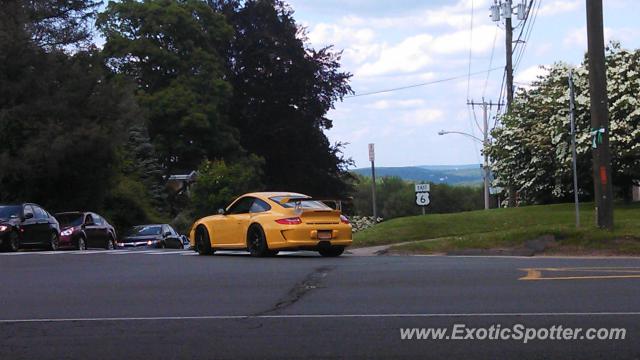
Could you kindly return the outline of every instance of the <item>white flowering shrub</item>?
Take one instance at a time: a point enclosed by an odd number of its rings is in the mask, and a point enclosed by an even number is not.
[[[550,67],[547,75],[539,78],[530,90],[520,89],[515,96],[511,112],[501,117],[500,124],[492,133],[494,140],[486,149],[492,160],[492,170],[495,177],[494,186],[507,187],[511,184],[519,193],[520,201],[526,203],[545,203],[569,199],[573,196],[571,140],[570,131],[568,74],[569,64],[557,63]],[[623,49],[616,43],[610,43],[606,55],[610,129],[610,145],[612,157],[612,180],[621,195],[626,196],[632,184],[640,178],[640,60],[640,50],[631,51]],[[592,143],[588,70],[588,65],[584,61],[580,66],[573,68],[576,102],[576,120],[579,192],[591,198],[593,190],[591,156]]]
[[[361,231],[383,221],[381,217],[375,218],[372,216],[353,216],[349,218],[352,226],[352,230],[355,234],[355,232]]]

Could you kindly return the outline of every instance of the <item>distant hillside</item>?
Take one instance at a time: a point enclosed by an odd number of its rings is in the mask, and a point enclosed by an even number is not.
[[[376,177],[395,176],[410,181],[422,181],[436,183],[444,183],[452,185],[480,185],[482,182],[482,170],[479,164],[472,164],[470,165],[426,165],[402,167],[376,167]],[[351,171],[360,175],[367,176],[371,175],[371,168],[359,168]]]

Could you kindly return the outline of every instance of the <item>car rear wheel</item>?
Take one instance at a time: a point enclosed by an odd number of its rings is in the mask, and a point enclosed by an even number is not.
[[[111,236],[110,236],[105,245],[105,249],[108,250],[113,250],[114,248],[114,243],[115,241],[113,237]]]
[[[211,247],[211,244],[208,232],[204,227],[201,226],[196,229],[196,237],[195,241],[196,249],[199,255],[210,255],[214,253],[214,251]]]
[[[59,248],[59,238],[57,234],[53,232],[52,231],[50,238],[48,246],[50,251],[57,251]]]
[[[322,257],[335,257],[339,256],[344,252],[345,248],[341,246],[330,246],[332,247],[322,248],[318,249],[318,251]]]
[[[259,225],[254,225],[249,228],[247,239],[247,246],[248,250],[252,256],[257,257],[261,257],[268,256],[273,252],[269,250],[264,232]]]
[[[77,250],[81,250],[80,251],[88,249],[87,248],[86,241],[84,237],[79,237],[78,241],[77,242]]]

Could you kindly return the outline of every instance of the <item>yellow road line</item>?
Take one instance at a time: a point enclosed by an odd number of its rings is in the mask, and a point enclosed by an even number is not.
[[[618,268],[608,267],[597,268],[593,267],[587,267],[583,268],[524,268],[519,270],[528,272],[526,275],[518,279],[527,281],[534,280],[575,280],[598,279],[619,279],[640,278],[640,268],[622,267]],[[561,276],[543,277],[543,271],[554,272],[589,272],[620,273],[622,274],[606,275],[595,275],[573,276]]]

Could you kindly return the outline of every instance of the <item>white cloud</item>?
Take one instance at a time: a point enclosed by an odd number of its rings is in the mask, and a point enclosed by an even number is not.
[[[532,66],[520,71],[516,74],[514,78],[514,83],[515,81],[517,87],[530,88],[530,84],[538,79],[539,77],[547,75],[549,71],[542,66],[535,65],[537,66]]]
[[[571,1],[565,0],[556,0],[554,1],[548,2],[541,6],[538,12],[539,16],[551,16],[563,13],[575,11],[579,10],[584,3],[584,1],[580,0],[575,0]]]
[[[406,108],[410,108],[419,107],[425,105],[425,101],[421,99],[406,99],[402,100],[380,100],[366,106],[368,108],[379,110],[391,109]]]
[[[383,44],[380,48],[379,54],[374,60],[365,63],[356,70],[356,76],[374,76],[387,75],[395,73],[410,73],[419,71],[432,64],[437,56],[442,61],[441,56],[466,53],[469,49],[470,34],[467,29],[435,36],[425,33],[406,38],[396,45]],[[474,37],[471,45],[472,53],[477,54],[486,53],[491,49],[496,31],[495,26],[488,25],[474,29]]]
[[[577,46],[586,49],[588,40],[586,27],[583,26],[569,31],[564,37],[563,42],[566,45]],[[613,39],[625,40],[631,37],[633,40],[633,36],[638,36],[640,33],[640,29],[630,30],[629,32],[630,28],[620,29],[614,30],[608,27],[604,27],[604,38],[606,43]]]
[[[442,120],[445,113],[439,109],[423,108],[418,110],[408,111],[404,112],[399,116],[398,121],[405,125],[415,126],[419,126],[438,122]]]

